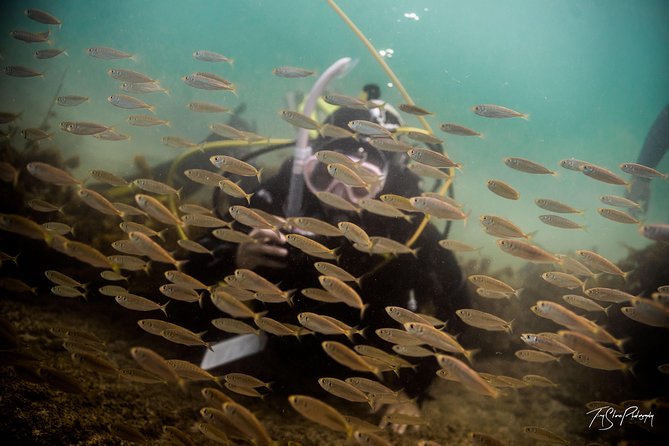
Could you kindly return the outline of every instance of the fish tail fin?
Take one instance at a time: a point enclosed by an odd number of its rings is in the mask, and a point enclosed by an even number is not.
[[[513,324],[515,320],[516,319],[512,319],[509,323],[504,325],[505,330],[509,335],[513,334]]]
[[[371,304],[367,303],[362,306],[360,310],[360,318],[363,319],[364,315],[365,312],[370,305]]]
[[[520,296],[522,291],[524,291],[524,288],[518,288],[520,289],[516,289],[513,293],[510,293],[517,298],[519,300],[520,300]]]
[[[246,198],[248,204],[250,205],[251,197],[256,193],[247,193],[243,196]]]
[[[265,168],[260,168],[257,172],[256,177],[259,184],[261,181],[261,176],[264,169]]]
[[[178,271],[182,271],[182,269],[183,265],[184,265],[190,261],[187,259],[185,260],[180,260],[175,262],[175,266]]]
[[[464,350],[464,352],[463,353],[466,358],[470,364],[473,364],[473,359],[474,355],[478,353],[481,349],[472,349],[470,350]]]
[[[630,274],[634,272],[633,268],[632,270],[631,270],[624,272],[623,272],[622,276],[624,281],[627,282],[627,278]]]
[[[167,313],[166,308],[170,301],[169,300],[163,305],[162,304],[159,308],[165,315],[167,319],[169,317]]]
[[[607,317],[609,317],[609,312],[612,307],[613,307],[613,304],[608,306],[604,309],[604,311]]]
[[[233,58],[228,58],[227,61],[233,68],[234,66],[235,59]]]
[[[165,228],[157,233],[158,237],[163,241],[165,241],[165,234],[168,230],[170,228]]]
[[[525,120],[528,121],[530,120],[530,114],[528,113],[525,113],[521,114],[520,118]]]

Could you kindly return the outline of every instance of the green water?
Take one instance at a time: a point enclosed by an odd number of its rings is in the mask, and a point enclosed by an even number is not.
[[[573,156],[615,170],[620,162],[635,161],[649,127],[669,98],[669,4],[665,1],[535,1],[365,1],[341,0],[339,4],[379,50],[393,50],[388,62],[416,103],[436,113],[428,121],[438,134],[438,124],[448,120],[483,131],[486,140],[449,137],[446,149],[451,157],[465,166],[456,180],[456,195],[472,213],[466,229],[461,222],[454,224],[452,236],[480,246],[502,264],[512,259],[498,251],[492,237],[482,234],[477,218],[483,213],[507,216],[527,232],[538,230],[535,241],[550,250],[562,252],[597,247],[602,254],[616,258],[626,254],[620,242],[639,247],[647,243],[633,226],[608,221],[596,214],[601,193],[624,193],[621,187],[605,185],[557,166],[559,160]],[[330,90],[356,96],[361,86],[372,81],[382,86],[383,98],[394,104],[404,102],[370,54],[324,0],[267,1],[64,1],[5,2],[0,19],[2,65],[23,65],[47,72],[44,78],[20,79],[2,75],[0,86],[1,111],[23,111],[21,127],[37,127],[42,121],[66,68],[62,94],[90,95],[91,101],[76,108],[56,108],[54,143],[67,155],[81,156],[80,178],[91,168],[103,168],[125,176],[134,173],[132,158],[141,153],[153,164],[170,159],[180,152],[161,144],[164,135],[178,135],[198,141],[207,135],[209,123],[222,121],[221,116],[194,114],[184,107],[191,100],[208,100],[232,107],[246,102],[245,118],[257,124],[257,132],[274,137],[293,137],[293,128],[277,117],[287,91],[308,91],[314,79],[279,79],[270,73],[275,66],[294,65],[321,71],[343,56],[360,59],[356,68],[344,78],[331,83]],[[118,82],[107,76],[106,69],[114,67],[133,69],[158,79],[171,95],[145,95],[141,98],[155,105],[157,116],[172,121],[172,128],[135,128],[124,121],[131,112],[110,106],[105,97],[118,92]],[[69,56],[37,61],[31,55],[45,44],[28,44],[12,39],[8,33],[17,29],[39,31],[47,28],[23,16],[25,7],[45,9],[63,20],[62,28],[51,27],[53,47],[67,49]],[[589,226],[588,232],[562,230],[546,226],[536,218],[543,212],[532,203],[539,196],[561,200],[587,212],[577,220]],[[55,127],[61,120],[89,120],[114,125],[133,139],[123,142],[105,142],[64,133]],[[186,86],[179,78],[194,71],[215,71],[238,85],[238,94],[197,90]],[[491,120],[475,116],[468,108],[479,103],[501,104],[531,115],[530,120]],[[654,181],[648,223],[669,222],[669,181]],[[509,155],[529,158],[559,171],[558,178],[527,175],[507,168],[500,160]],[[84,49],[93,46],[109,46],[136,54],[138,60],[103,61],[87,56]],[[485,188],[486,179],[505,179],[521,192],[521,200],[513,202],[497,197]],[[235,59],[234,66],[196,61],[190,54],[199,49],[215,50]],[[418,126],[417,120],[405,114],[406,124]],[[669,160],[665,159],[658,169],[669,172]]]

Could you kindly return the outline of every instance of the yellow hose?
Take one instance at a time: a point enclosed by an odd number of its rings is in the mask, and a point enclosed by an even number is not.
[[[332,8],[352,30],[356,36],[360,39],[388,76],[392,82],[397,88],[401,95],[408,104],[415,105],[408,92],[392,70],[371,43],[360,30],[333,0],[326,0]],[[429,221],[429,216],[426,214],[415,232],[406,243],[409,248],[413,245],[423,231]],[[450,178],[443,184],[438,193],[443,196],[450,186],[454,172],[454,168],[449,168],[449,172]],[[433,133],[431,128],[426,120],[423,116],[416,116],[425,130],[431,134]]]

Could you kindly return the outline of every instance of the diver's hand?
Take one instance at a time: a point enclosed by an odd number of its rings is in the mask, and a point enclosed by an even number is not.
[[[417,404],[413,400],[400,403],[391,404],[386,407],[382,418],[379,427],[383,429],[389,424],[387,417],[394,414],[398,414],[407,415],[413,417],[420,417],[421,413]],[[392,431],[400,435],[404,434],[408,426],[405,424],[390,424]],[[418,430],[419,426],[413,426],[414,430]]]
[[[288,254],[288,249],[277,245],[283,245],[286,243],[284,235],[271,230],[263,229],[254,229],[248,234],[258,241],[255,243],[243,243],[239,244],[236,252],[236,266],[239,268],[254,269],[255,267],[262,266],[274,268],[285,268],[287,265],[284,260]]]
[[[641,206],[640,209],[633,209],[631,213],[636,216],[641,213],[645,214],[647,211],[650,198],[650,182],[648,179],[635,177],[631,180],[631,184],[630,188],[626,194],[627,198],[638,203]]]

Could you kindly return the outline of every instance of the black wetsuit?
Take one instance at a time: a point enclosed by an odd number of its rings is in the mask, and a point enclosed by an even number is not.
[[[320,259],[308,256],[287,244],[289,251],[286,269],[258,268],[253,270],[286,290],[297,288],[293,308],[286,304],[259,304],[256,311],[269,310],[268,316],[279,321],[298,325],[297,314],[306,311],[333,316],[353,326],[366,327],[366,340],[356,335],[356,344],[372,344],[393,354],[392,345],[378,338],[374,331],[384,327],[403,328],[385,312],[385,306],[400,306],[418,312],[429,313],[442,320],[449,320],[449,332],[460,331],[461,327],[452,328],[458,319],[454,314],[456,309],[468,306],[463,275],[452,253],[440,247],[437,242],[442,236],[433,224],[428,224],[413,247],[418,248],[417,257],[405,254],[392,258],[374,273],[365,277],[359,290],[362,300],[369,305],[361,322],[359,310],[337,303],[323,303],[308,299],[298,293],[300,288],[319,287],[318,273],[312,264]],[[265,379],[275,381],[274,389],[295,393],[308,389],[323,392],[318,386],[316,379],[323,376],[346,377],[366,374],[346,369],[338,365],[323,352],[321,342],[325,340],[336,340],[353,347],[344,336],[327,336],[316,334],[300,338],[270,336],[269,344],[263,353],[244,363],[244,367],[251,367]],[[411,223],[404,220],[385,217],[365,212],[360,216],[352,212],[339,211],[324,205],[309,191],[304,192],[303,215],[318,218],[335,224],[341,221],[350,221],[359,225],[373,236],[384,236],[405,243],[420,224],[422,214],[417,214]],[[196,256],[186,266],[188,271],[209,284],[235,271],[235,253],[238,245],[222,242],[218,239],[208,238],[199,241],[214,250],[214,256]],[[253,196],[249,207],[258,208],[280,216],[287,197],[292,164],[290,160],[283,164],[277,175],[262,183]],[[331,248],[339,246],[340,266],[355,276],[371,271],[384,261],[384,257],[359,252],[344,238],[311,237]],[[384,375],[395,388],[403,387],[410,396],[422,399],[438,367],[434,358],[429,357],[419,361],[412,358],[412,362],[422,364],[414,370],[403,369],[399,380],[388,371]],[[408,197],[419,195],[418,178],[404,167],[394,164],[390,169],[383,193],[397,193]],[[237,227],[245,232],[249,228]]]

